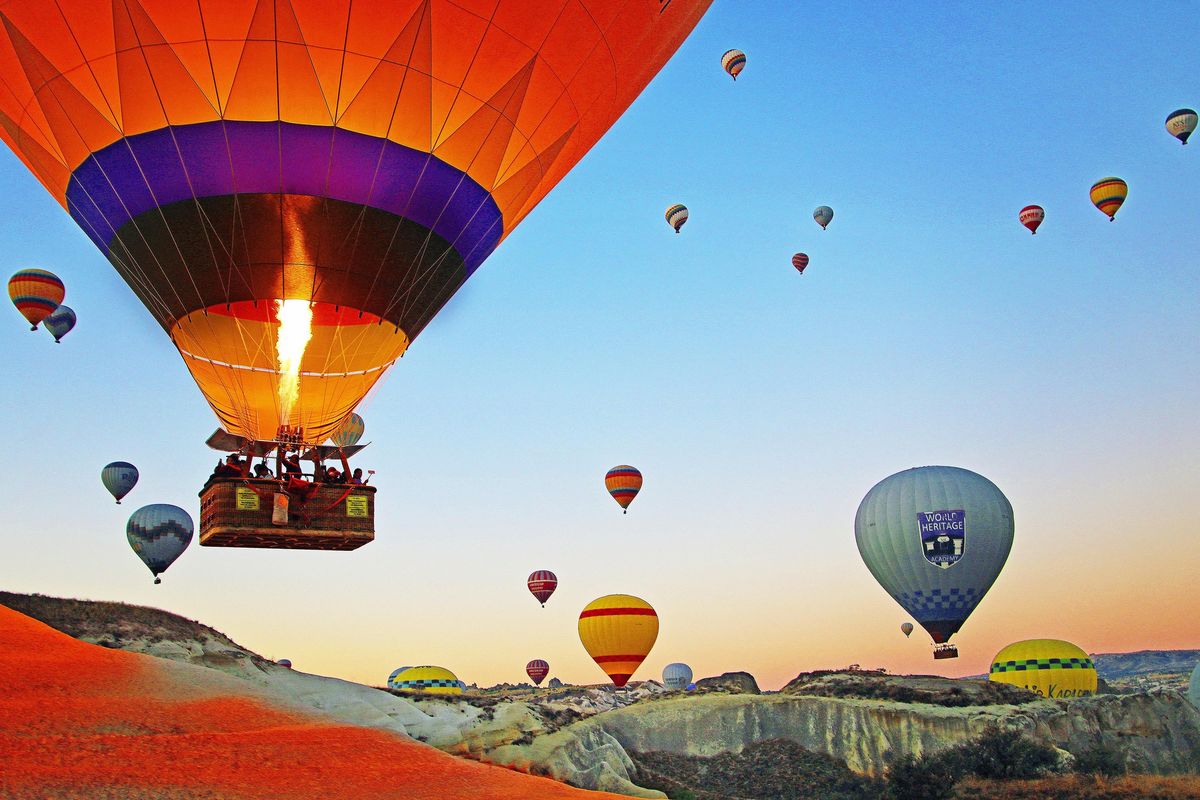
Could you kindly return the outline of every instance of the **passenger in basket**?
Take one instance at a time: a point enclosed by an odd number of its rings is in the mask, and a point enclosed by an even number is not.
[[[268,480],[274,477],[273,473],[264,460],[255,466],[253,470],[254,478],[262,480]]]

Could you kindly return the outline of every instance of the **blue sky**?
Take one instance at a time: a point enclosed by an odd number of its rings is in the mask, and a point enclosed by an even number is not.
[[[1169,111],[1200,102],[1193,69],[1194,3],[891,7],[719,1],[647,91],[429,326],[363,409],[371,448],[360,458],[379,472],[378,540],[352,555],[191,549],[155,587],[124,541],[124,517],[141,503],[173,502],[198,512],[195,494],[216,457],[201,444],[216,423],[167,338],[82,233],[7,151],[0,153],[0,239],[9,269],[41,265],[63,276],[80,325],[57,347],[10,312],[0,356],[11,465],[0,577],[5,589],[153,604],[206,621],[270,657],[291,657],[299,668],[379,682],[398,664],[443,663],[469,681],[517,680],[528,658],[547,658],[557,676],[582,683],[602,678],[575,639],[574,620],[585,602],[612,591],[641,595],[660,611],[663,633],[642,674],[685,660],[701,675],[746,668],[776,686],[803,669],[858,663],[932,672],[926,644],[896,632],[905,615],[874,583],[853,546],[853,511],[875,481],[914,464],[943,463],[972,468],[995,481],[1015,505],[1017,541],[1003,576],[958,637],[964,658],[935,666],[958,675],[981,671],[999,647],[1017,638],[1063,637],[1091,651],[1196,645],[1194,573],[1200,554],[1192,502],[1200,449],[1196,300],[1200,147],[1181,147],[1162,128]],[[605,469],[621,462],[641,467],[647,486],[624,518],[602,489]],[[99,467],[115,458],[136,462],[144,478],[124,506],[114,506],[98,483]],[[1111,174],[1129,181],[1130,197],[1112,225],[1088,202],[1090,184]],[[563,586],[544,612],[524,590],[523,577],[537,567],[558,571]],[[747,51],[749,63],[736,84],[720,70],[720,54],[733,46]],[[1034,238],[1015,219],[1026,203],[1044,205],[1048,218]],[[677,237],[661,217],[670,203],[687,203],[692,217]],[[810,216],[821,203],[836,210],[825,233]],[[803,278],[789,264],[796,250],[813,258]]]

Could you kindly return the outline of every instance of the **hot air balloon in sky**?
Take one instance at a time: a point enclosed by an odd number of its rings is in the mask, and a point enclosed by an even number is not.
[[[535,659],[528,662],[526,666],[526,673],[536,686],[540,686],[541,683],[549,673],[549,664],[545,660]]]
[[[1198,118],[1195,110],[1188,108],[1183,108],[1173,112],[1167,117],[1165,125],[1168,132],[1173,136],[1180,140],[1182,144],[1186,145],[1189,137],[1196,130]]]
[[[814,220],[825,230],[835,215],[833,211],[829,206],[819,206],[814,210],[813,215]]]
[[[578,625],[580,640],[589,654],[618,688],[623,687],[651,650],[656,640],[659,626],[658,617],[649,603],[637,597],[621,594],[602,596],[588,604],[580,614]]]
[[[1075,645],[1061,640],[1040,639],[1017,642],[1002,649],[994,658],[989,673],[990,681],[1025,687],[1042,697],[1069,698],[1095,694],[1098,686],[1098,675],[1090,655]]]
[[[139,472],[133,464],[122,461],[116,461],[108,464],[101,470],[101,482],[115,499],[117,504],[136,486],[139,478]]]
[[[67,306],[60,304],[43,322],[45,329],[54,337],[55,343],[60,343],[62,338],[76,326],[77,318],[73,310]]]
[[[538,570],[530,574],[527,580],[527,588],[543,607],[547,601],[553,594],[558,584],[557,576],[549,570]]]
[[[184,509],[168,504],[152,504],[140,508],[131,515],[126,526],[127,539],[131,547],[153,574],[155,584],[161,583],[160,575],[184,552],[192,540],[194,528],[190,515]]]
[[[1006,497],[991,481],[969,470],[945,466],[926,466],[897,473],[876,484],[860,503],[854,522],[856,543],[866,566],[884,589],[942,646],[934,651],[937,658],[955,657],[958,652],[945,643],[957,632],[997,578],[1011,550],[1014,528],[1012,507]]]
[[[36,330],[39,323],[48,317],[61,303],[65,296],[65,285],[54,273],[39,269],[26,269],[17,272],[9,279],[8,290],[11,301],[31,325],[31,330]],[[0,139],[5,135],[0,132]]]
[[[625,511],[622,513],[627,513],[627,509],[639,492],[643,483],[642,475],[637,468],[627,465],[620,465],[608,470],[605,479],[605,485],[610,494]]]
[[[674,230],[678,234],[688,219],[689,215],[687,207],[681,204],[675,204],[667,208],[664,216],[668,223]]]
[[[1044,220],[1045,216],[1045,211],[1040,205],[1028,205],[1019,211],[1019,220],[1021,224],[1030,230],[1031,234],[1036,234],[1038,228]]]
[[[365,424],[363,418],[356,413],[351,413],[338,428],[330,440],[337,446],[343,448],[351,447],[359,442],[365,431]]]
[[[684,690],[691,684],[693,675],[692,669],[686,664],[675,662],[667,665],[664,669],[662,675],[664,686],[669,689],[676,690]]]
[[[736,49],[730,49],[723,54],[721,59],[722,67],[735,81],[744,68],[747,60],[746,55],[743,51]]]
[[[901,624],[900,629],[907,639],[911,634],[914,629],[914,625],[910,622],[906,622]]]
[[[624,112],[696,25],[712,0],[676,0],[662,9],[657,3],[577,0],[564,7],[535,0],[229,0],[189,3],[163,1],[8,0],[0,33],[0,136],[106,256],[173,342],[226,432],[253,440],[274,440],[282,433],[312,445],[326,440],[469,277]],[[20,290],[18,306],[34,324],[62,300],[60,284],[37,293]]]
[[[792,258],[792,264],[797,271],[802,275],[808,265],[810,260],[808,255],[804,253],[796,253]]]
[[[1110,221],[1115,221],[1115,215],[1126,199],[1128,192],[1128,185],[1124,180],[1114,177],[1108,177],[1096,182],[1090,190],[1090,197],[1092,202],[1100,211],[1108,216]]]

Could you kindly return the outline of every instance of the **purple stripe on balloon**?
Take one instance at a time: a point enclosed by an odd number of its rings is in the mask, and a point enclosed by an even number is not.
[[[497,246],[503,227],[502,215],[489,193],[466,174],[431,155],[387,140],[335,128],[271,122],[235,122],[225,121],[166,128],[125,138],[93,154],[74,171],[66,195],[70,214],[104,253],[118,230],[139,214],[182,200],[237,194],[283,193],[326,197],[376,208],[416,222],[451,243],[463,259],[470,275]]]

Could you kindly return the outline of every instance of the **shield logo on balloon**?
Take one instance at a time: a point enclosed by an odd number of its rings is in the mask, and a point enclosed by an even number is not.
[[[941,510],[918,513],[918,528],[921,540],[922,551],[927,561],[937,567],[947,569],[959,561],[965,552],[965,510]]]

